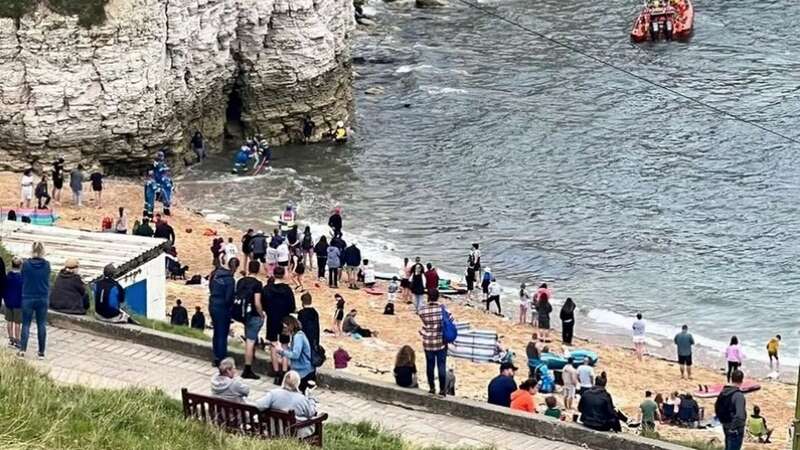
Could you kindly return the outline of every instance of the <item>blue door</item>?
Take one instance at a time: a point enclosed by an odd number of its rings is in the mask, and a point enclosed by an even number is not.
[[[147,317],[147,285],[146,278],[125,288],[125,302],[126,302],[130,313],[132,313]]]

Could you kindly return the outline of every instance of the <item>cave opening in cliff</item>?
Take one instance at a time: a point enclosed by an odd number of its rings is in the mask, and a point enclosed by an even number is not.
[[[226,111],[226,128],[230,137],[242,137],[244,134],[242,119],[242,113],[243,105],[240,93],[238,87],[234,86],[229,95]]]

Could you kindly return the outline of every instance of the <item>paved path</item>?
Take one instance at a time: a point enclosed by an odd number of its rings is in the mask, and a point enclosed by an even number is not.
[[[84,385],[96,388],[120,388],[128,386],[158,388],[175,398],[180,398],[180,387],[186,387],[193,392],[208,393],[210,377],[214,371],[208,362],[128,342],[114,340],[81,332],[52,328],[48,329],[47,360],[41,361],[34,360],[36,346],[34,325],[32,329],[28,360],[58,382]],[[400,434],[404,439],[420,445],[435,445],[445,447],[494,447],[498,449],[577,450],[581,447],[529,436],[482,425],[477,422],[384,404],[341,392],[317,391],[316,395],[320,402],[320,409],[329,414],[330,420],[346,422],[368,421],[379,424],[383,429]],[[252,387],[251,398],[257,398],[275,386],[264,380],[255,381],[247,380]],[[5,330],[5,323],[0,319],[0,329]]]

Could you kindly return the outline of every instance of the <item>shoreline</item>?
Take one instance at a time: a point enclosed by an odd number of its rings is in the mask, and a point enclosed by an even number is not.
[[[321,328],[328,328],[334,303],[332,294],[337,291],[346,297],[348,308],[357,308],[362,326],[379,330],[379,337],[356,340],[349,337],[335,337],[323,333],[322,342],[328,354],[327,366],[332,365],[332,352],[340,346],[346,349],[353,359],[347,371],[357,375],[392,383],[391,373],[375,373],[393,368],[395,354],[400,345],[408,344],[414,347],[421,384],[425,386],[424,359],[418,334],[419,321],[409,307],[398,301],[396,316],[385,316],[381,313],[386,299],[347,289],[332,290],[308,274],[314,272],[308,269],[305,281],[320,317]],[[639,365],[624,344],[630,345],[628,336],[596,333],[580,324],[589,319],[580,314],[574,347],[591,349],[601,354],[597,371],[608,371],[609,387],[616,405],[632,417],[636,417],[638,406],[646,389],[665,394],[672,391],[691,392],[697,385],[725,382],[714,364],[696,364],[693,381],[680,380],[676,364],[654,355]],[[212,237],[202,236],[206,228],[215,229],[220,237],[233,237],[237,243],[242,233],[231,219],[232,225],[209,221],[200,211],[189,209],[187,200],[179,189],[169,220],[175,229],[179,259],[190,266],[189,274],[208,274],[211,268],[210,242]],[[117,206],[125,206],[129,211],[131,225],[141,212],[142,189],[136,180],[108,179],[104,194],[106,205],[101,210],[87,205],[79,210],[71,207],[68,195],[63,195],[66,204],[56,210],[61,218],[57,226],[98,230],[103,216],[114,216]],[[469,321],[476,329],[494,329],[501,337],[501,344],[516,353],[515,364],[521,368],[516,377],[517,383],[527,377],[525,347],[533,330],[530,326],[518,326],[513,319],[502,319],[462,305],[456,300],[447,304],[458,320]],[[775,444],[757,446],[761,449],[778,450],[786,442],[786,430],[793,416],[794,387],[780,383],[764,382],[762,390],[748,395],[748,408],[757,403],[772,425],[776,427]],[[447,364],[456,370],[458,396],[484,401],[488,381],[496,375],[496,365],[475,363],[450,357]],[[182,282],[167,281],[167,305],[168,311],[179,297],[190,312],[197,306],[207,309],[207,289],[186,285]],[[0,196],[3,205],[15,205],[18,201],[18,174],[2,173],[0,177],[0,185],[4,188]],[[658,432],[667,437],[709,439],[715,436],[714,430],[691,430],[661,425]],[[559,330],[553,330],[551,349],[557,351],[561,349]],[[700,401],[707,411],[713,410],[713,402]],[[536,394],[537,403],[543,403],[544,395]],[[672,348],[664,343],[663,349],[668,353]]]

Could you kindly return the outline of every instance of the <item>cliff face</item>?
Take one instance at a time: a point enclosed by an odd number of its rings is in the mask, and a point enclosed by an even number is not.
[[[76,17],[64,17],[42,7],[20,20],[0,19],[0,167],[16,169],[52,161],[56,155],[63,155],[70,162],[100,163],[110,171],[132,173],[142,169],[162,145],[171,147],[173,164],[180,166],[192,132],[199,128],[210,141],[220,143],[227,117],[240,118],[248,133],[262,132],[273,144],[298,139],[302,119],[308,112],[317,125],[316,136],[331,130],[337,120],[347,120],[352,99],[349,36],[354,27],[352,0],[111,0],[106,7],[107,22],[89,29],[78,26]]]

